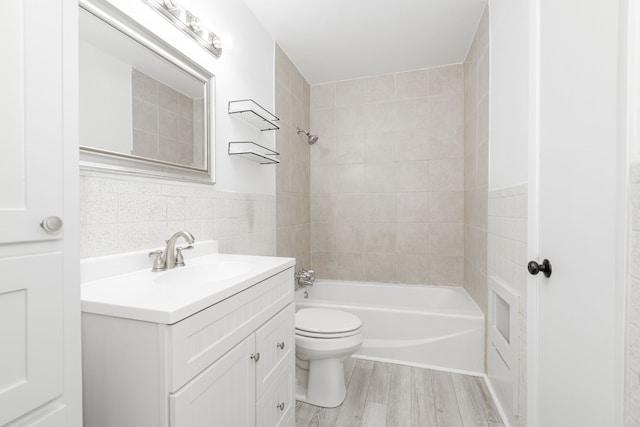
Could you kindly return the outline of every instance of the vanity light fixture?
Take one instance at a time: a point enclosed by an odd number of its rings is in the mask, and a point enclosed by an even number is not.
[[[174,0],[142,0],[158,12],[175,25],[175,26],[195,40],[201,46],[218,58],[222,55],[222,40],[213,32],[202,25],[201,19],[182,6]]]

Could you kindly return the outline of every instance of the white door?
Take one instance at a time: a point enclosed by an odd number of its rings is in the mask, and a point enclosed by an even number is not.
[[[71,18],[68,31],[73,31],[73,18],[77,6],[58,0],[3,0],[3,23],[0,27],[0,53],[2,60],[0,71],[0,283],[0,425],[11,423],[35,425],[74,425],[79,418],[79,399],[71,405],[75,408],[70,412],[67,390],[74,390],[79,397],[79,367],[76,359],[75,376],[66,375],[73,363],[65,345],[79,336],[74,309],[78,309],[79,296],[75,296],[66,289],[77,289],[73,274],[65,276],[65,269],[73,262],[64,258],[66,245],[62,228],[64,178],[63,163],[66,153],[64,144],[65,126],[76,122],[63,114],[73,112],[73,101],[65,97],[65,90],[75,93],[73,89],[65,88],[65,77],[65,53],[62,48],[70,46],[62,22]],[[69,136],[70,144],[77,143]],[[39,224],[48,218],[43,227]]]
[[[2,152],[0,158],[0,244],[53,239],[60,237],[46,231],[38,225],[46,217],[62,217],[62,160],[63,152],[62,129],[63,124],[62,51],[61,29],[62,23],[62,8],[60,0],[53,1],[39,0],[9,0],[3,2],[3,16],[6,21],[0,27],[0,52],[3,58],[0,85],[1,100],[0,105]]]
[[[535,0],[531,3],[532,93],[530,157],[530,203],[529,256],[539,262],[548,257],[552,265],[552,274],[548,279],[541,274],[531,276],[528,285],[528,395],[529,427],[616,427],[616,377],[619,366],[616,337],[617,282],[616,277],[618,253],[617,230],[618,177],[625,169],[618,167],[617,105],[618,51],[618,1]]]

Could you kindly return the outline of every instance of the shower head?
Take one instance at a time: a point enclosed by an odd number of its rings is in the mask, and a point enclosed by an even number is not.
[[[312,145],[317,142],[319,136],[310,134],[308,131],[303,130],[299,128],[297,128],[297,134],[303,133],[307,136],[309,145]]]

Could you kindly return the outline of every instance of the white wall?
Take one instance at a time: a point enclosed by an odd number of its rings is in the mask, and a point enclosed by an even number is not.
[[[274,41],[242,1],[234,0],[186,0],[181,3],[197,15],[202,17],[204,24],[231,43],[232,47],[224,50],[221,58],[215,61],[216,87],[216,188],[220,190],[275,194],[275,166],[258,166],[242,159],[230,158],[227,153],[228,142],[250,140],[274,149],[276,131],[261,132],[251,128],[240,120],[227,114],[228,101],[233,100],[251,98],[272,112],[274,111]]]
[[[128,0],[108,0],[111,4],[126,12],[143,25],[161,36],[175,47],[214,72],[215,76],[215,143],[216,191],[222,190],[246,193],[275,194],[275,166],[260,166],[242,159],[230,158],[227,153],[228,142],[250,140],[273,148],[275,138],[273,132],[260,132],[227,113],[229,100],[251,98],[273,112],[274,98],[274,41],[243,3],[235,0],[189,0],[181,3],[202,19],[205,26],[233,41],[233,47],[224,49],[221,58],[215,58],[172,25],[166,19],[142,2],[132,2]]]
[[[528,39],[529,5],[527,0],[490,0],[489,4],[491,28],[490,33],[491,54],[490,65],[490,133],[489,156],[489,190],[499,189],[527,182],[528,113],[529,61],[529,43]]]

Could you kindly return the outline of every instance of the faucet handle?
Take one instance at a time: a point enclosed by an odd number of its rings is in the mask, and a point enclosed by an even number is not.
[[[192,245],[187,245],[189,246],[180,247],[176,247],[176,251],[175,266],[178,267],[185,266],[184,258],[182,252],[184,250],[190,250],[194,248],[194,246]]]
[[[150,258],[154,258],[153,261],[153,265],[152,272],[156,272],[165,270],[165,267],[163,257],[163,251],[161,250],[157,250],[149,253],[148,255]]]
[[[309,277],[309,280],[313,281],[311,282],[315,281],[315,271],[311,269],[310,269],[306,271]]]

